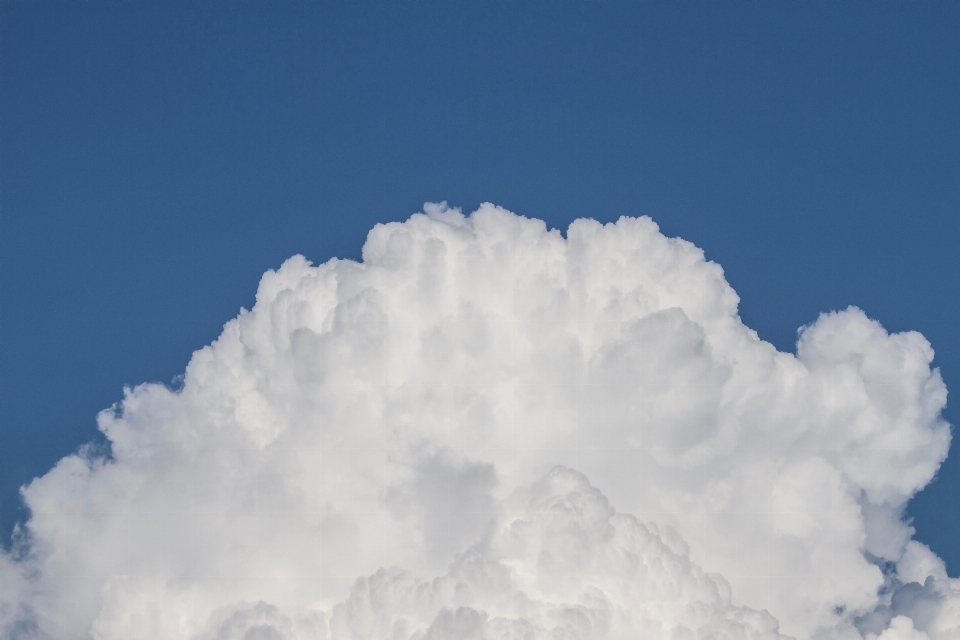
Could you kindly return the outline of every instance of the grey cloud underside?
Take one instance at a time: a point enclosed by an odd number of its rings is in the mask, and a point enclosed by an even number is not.
[[[333,260],[315,267],[299,256],[263,276],[254,308],[228,323],[218,341],[194,354],[179,392],[155,384],[136,387],[98,421],[112,445],[112,459],[81,450],[23,490],[32,514],[15,549],[0,556],[0,624],[6,636],[32,638],[673,638],[948,639],[960,634],[960,585],[902,520],[903,506],[932,478],[948,450],[951,429],[939,416],[947,397],[928,343],[917,333],[890,334],[855,308],[825,315],[801,332],[796,356],[778,352],[739,321],[735,291],[691,243],[664,237],[650,219],[623,218],[614,225],[579,219],[562,234],[489,204],[467,217],[442,205],[427,205],[425,214],[372,229],[360,263]]]

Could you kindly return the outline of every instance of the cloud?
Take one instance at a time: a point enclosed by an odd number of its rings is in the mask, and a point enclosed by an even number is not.
[[[519,489],[502,507],[487,535],[456,557],[443,575],[430,580],[419,579],[401,569],[383,570],[356,580],[346,600],[333,607],[328,621],[331,636],[351,638],[491,638],[558,637],[567,638],[620,637],[717,637],[778,639],[777,622],[767,613],[730,605],[730,588],[721,577],[709,575],[690,562],[684,544],[675,533],[615,512],[601,493],[580,473],[558,466],[537,482]],[[283,637],[294,637],[292,631],[299,622],[313,633],[325,625],[304,624],[296,617],[281,618],[276,610],[262,602],[223,612],[206,631],[209,638],[240,638],[272,615],[274,619],[267,623]]]
[[[953,638],[960,629],[960,582],[947,576],[940,559],[914,540],[902,512],[909,498],[929,482],[947,453],[951,431],[940,415],[947,396],[928,343],[917,333],[890,334],[856,308],[826,314],[801,331],[796,356],[778,352],[739,320],[736,295],[716,266],[689,242],[664,237],[649,218],[621,218],[615,225],[576,220],[565,234],[488,204],[467,217],[443,205],[425,205],[425,213],[371,230],[360,262],[333,260],[315,267],[298,255],[262,278],[254,308],[228,323],[217,341],[193,354],[178,392],[157,384],[127,389],[123,401],[98,417],[113,456],[82,449],[22,491],[31,515],[11,552],[0,555],[0,621],[7,636],[31,638],[626,638]]]

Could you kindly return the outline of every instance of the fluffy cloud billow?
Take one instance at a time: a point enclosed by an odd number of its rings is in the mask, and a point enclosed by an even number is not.
[[[689,242],[664,237],[649,218],[574,222],[563,234],[489,204],[469,216],[437,204],[405,222],[379,225],[369,233],[361,262],[334,260],[315,267],[298,255],[262,277],[255,307],[227,323],[219,339],[193,354],[179,391],[151,383],[127,390],[122,401],[98,417],[112,453],[81,449],[22,490],[31,515],[0,560],[0,628],[4,637],[38,639],[582,639],[796,639],[945,640],[960,637],[960,586],[902,518],[906,502],[932,479],[949,448],[950,428],[941,417],[947,394],[926,339],[916,332],[890,334],[856,308],[825,314],[800,332],[796,355],[779,352],[740,321],[737,296],[718,267]]]

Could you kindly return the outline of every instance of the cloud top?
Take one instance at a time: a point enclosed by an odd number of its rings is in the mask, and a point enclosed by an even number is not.
[[[298,255],[262,277],[255,307],[228,323],[218,340],[193,355],[180,390],[149,384],[126,390],[124,400],[98,417],[113,450],[108,459],[86,450],[67,458],[22,491],[32,515],[11,552],[0,554],[0,626],[13,638],[628,638],[950,638],[960,630],[960,586],[901,518],[908,499],[930,481],[948,451],[951,429],[939,416],[947,397],[928,342],[918,333],[890,334],[856,308],[825,314],[801,331],[796,356],[778,352],[739,320],[736,295],[718,267],[687,241],[664,237],[649,218],[621,218],[615,225],[577,219],[565,234],[488,204],[467,217],[441,203],[401,223],[378,225],[369,233],[361,263],[333,260],[315,267]]]

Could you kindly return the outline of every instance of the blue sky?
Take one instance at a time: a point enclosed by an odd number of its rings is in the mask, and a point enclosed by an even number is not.
[[[123,385],[174,379],[196,349],[210,342],[241,306],[250,307],[260,274],[298,252],[319,263],[333,256],[357,258],[367,231],[376,222],[404,219],[428,201],[445,200],[468,211],[487,200],[560,228],[581,215],[608,221],[623,215],[651,215],[666,233],[693,241],[722,266],[740,296],[743,320],[782,350],[793,350],[797,329],[824,311],[858,305],[892,331],[916,329],[930,340],[949,390],[960,390],[960,265],[960,3],[936,3],[497,3],[45,3],[0,2],[0,530],[6,540],[14,521],[25,518],[16,489],[85,442],[98,439],[94,415],[121,398]],[[956,447],[936,480],[909,507],[920,538],[946,560],[952,576],[960,571],[960,458]],[[944,415],[954,424],[960,417],[951,401]]]

